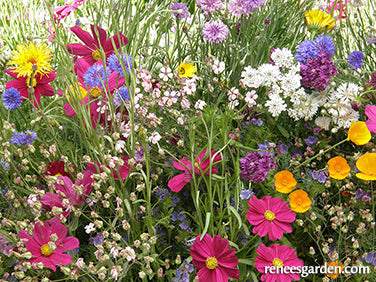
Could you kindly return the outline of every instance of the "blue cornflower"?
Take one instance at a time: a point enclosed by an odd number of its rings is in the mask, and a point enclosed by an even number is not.
[[[87,70],[84,76],[84,80],[86,84],[92,87],[95,87],[102,86],[102,85],[106,80],[106,76],[107,74],[107,79],[111,72],[108,68],[105,73],[105,71],[103,66],[101,65],[93,65]]]
[[[10,110],[14,110],[16,109],[22,104],[20,92],[15,88],[11,87],[13,88],[6,89],[3,94],[2,97],[3,104],[6,109]]]
[[[324,52],[328,53],[330,57],[333,57],[335,52],[335,46],[332,38],[327,36],[318,36],[313,42],[313,46],[314,50],[318,50],[319,52],[317,55],[323,52]],[[314,58],[317,56],[313,57]]]
[[[355,51],[351,53],[348,58],[349,68],[353,70],[360,69],[363,65],[364,54],[360,51]]]
[[[243,200],[247,200],[254,194],[252,190],[250,190],[242,189],[240,196],[241,199]]]
[[[312,147],[317,141],[319,139],[313,136],[311,136],[309,137],[306,139],[305,138],[305,143],[310,147]]]
[[[28,130],[26,131],[25,132],[25,136],[26,134],[24,141],[26,145],[31,145],[36,138],[37,138],[37,134],[34,131]]]
[[[313,48],[313,41],[311,40],[305,40],[297,47],[295,56],[297,61],[302,64],[305,64],[307,59],[310,58],[315,58],[319,53],[319,51]]]
[[[119,74],[119,75],[124,76],[124,74],[122,66],[116,54],[112,54],[114,55],[109,56],[107,60],[108,65],[111,69]],[[123,61],[124,66],[129,76],[130,69],[132,68],[132,57],[128,55],[119,53],[119,56]]]
[[[27,130],[28,131],[18,133],[15,131],[14,135],[9,139],[12,144],[15,144],[19,146],[26,144],[27,145],[31,145],[34,139],[35,140],[37,138],[37,134],[33,131]]]

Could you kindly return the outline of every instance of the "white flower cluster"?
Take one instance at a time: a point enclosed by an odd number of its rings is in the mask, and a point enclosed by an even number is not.
[[[353,83],[342,83],[337,89],[331,88],[328,90],[321,93],[319,106],[324,106],[325,109],[321,111],[323,115],[319,117],[317,117],[315,121],[316,125],[321,127],[326,130],[329,130],[331,124],[337,128],[348,128],[351,126],[351,122],[355,122],[359,120],[359,113],[356,109],[356,107],[361,104],[357,101],[360,97],[359,86]]]

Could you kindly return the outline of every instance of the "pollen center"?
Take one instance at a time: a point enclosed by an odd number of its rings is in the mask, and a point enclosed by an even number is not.
[[[199,169],[200,169],[200,167],[197,161],[196,163],[195,161],[194,166]]]
[[[101,89],[97,87],[94,87],[90,89],[89,93],[92,98],[96,98],[100,96],[102,91],[101,90]]]
[[[92,56],[94,60],[99,61],[101,58],[100,52],[97,50],[96,50],[92,52]]]
[[[40,250],[42,254],[42,255],[47,257],[51,255],[54,252],[52,251],[51,251],[48,245],[49,244],[44,244],[43,247],[42,245]]]
[[[185,73],[185,69],[182,67],[181,66],[178,70],[178,71],[180,75],[184,75]]]
[[[284,266],[283,261],[277,258],[274,258],[272,264],[274,265],[272,266],[278,267],[282,267]]]
[[[275,219],[275,215],[272,211],[268,210],[264,213],[264,215],[265,219],[269,221],[273,221]]]
[[[217,265],[218,265],[217,260],[215,257],[210,257],[206,259],[206,265],[208,269],[212,270],[216,269]]]
[[[62,176],[60,173],[58,173],[54,175],[55,177]]]

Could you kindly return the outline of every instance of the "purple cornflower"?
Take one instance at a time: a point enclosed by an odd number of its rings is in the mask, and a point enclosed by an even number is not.
[[[20,92],[15,88],[12,87],[5,90],[2,96],[2,99],[4,107],[8,110],[14,110],[16,109],[22,104]]]
[[[14,135],[9,139],[12,144],[15,144],[19,146],[26,144],[27,145],[31,145],[36,138],[37,138],[37,134],[33,131],[27,130],[28,131],[18,133],[15,131]]]
[[[329,82],[331,76],[337,75],[336,67],[334,63],[330,61],[329,53],[323,52],[314,59],[308,58],[306,64],[301,64],[300,69],[300,74],[302,77],[302,85],[308,88],[313,88],[318,91],[322,91],[328,86]]]
[[[241,15],[249,15],[253,13],[255,9],[256,9],[264,5],[264,0],[230,0],[228,4],[228,8],[231,15],[241,18]]]
[[[227,38],[229,30],[227,26],[221,22],[219,21],[214,21],[212,22],[207,22],[203,27],[203,34],[204,38],[206,41],[218,43],[223,41]]]
[[[223,4],[221,0],[197,0],[196,4],[198,8],[202,9],[204,12],[204,14],[211,14],[215,12],[217,10],[221,10],[223,6]]]
[[[313,136],[311,136],[309,137],[306,139],[305,138],[305,143],[310,147],[312,147],[317,141],[319,139]]]
[[[368,263],[374,265],[372,266],[376,266],[376,252],[372,252],[368,253],[365,257],[365,261]]]
[[[107,74],[107,79],[110,74],[111,73],[109,69],[106,70],[106,74],[104,68],[102,65],[93,65],[87,70],[84,76],[84,80],[86,84],[92,87],[95,87],[102,86],[102,85],[106,80],[106,76]]]
[[[364,54],[360,51],[355,51],[351,53],[348,58],[349,68],[353,70],[360,69],[363,65]]]
[[[266,178],[270,169],[275,169],[275,164],[273,158],[266,152],[248,152],[245,157],[244,157],[239,160],[240,164],[240,170],[241,168],[240,176],[242,179],[252,181],[256,183],[262,183]]]
[[[333,57],[335,53],[335,46],[332,38],[327,36],[322,35],[322,36],[317,37],[313,42],[313,48],[318,51],[319,51],[319,54],[325,52],[329,54],[331,58],[332,57]]]
[[[184,11],[181,13],[177,13],[173,12],[173,15],[177,18],[187,18],[188,16],[188,10],[187,6],[183,3],[174,3],[176,4],[172,5],[170,9],[176,11],[180,10]]]
[[[108,57],[107,62],[109,68],[116,72],[121,76],[124,76],[124,74],[122,66],[116,54],[112,54],[112,55]],[[130,69],[132,69],[132,61],[133,61],[132,57],[126,54],[118,53],[120,59],[121,57],[124,66],[129,76]]]
[[[314,58],[320,53],[318,50],[313,48],[313,41],[311,40],[305,40],[297,47],[295,56],[297,61],[302,64],[305,64],[308,58]]]

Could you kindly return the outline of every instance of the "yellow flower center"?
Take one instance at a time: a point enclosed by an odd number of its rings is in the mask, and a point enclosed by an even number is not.
[[[96,87],[92,88],[91,88],[89,92],[89,93],[92,98],[96,98],[100,96],[102,92],[100,88]]]
[[[101,55],[99,51],[100,50],[96,50],[92,52],[92,55],[93,59],[97,61],[101,60]]]
[[[282,180],[282,184],[283,186],[287,186],[288,182],[287,180]]]
[[[272,266],[278,267],[282,267],[284,266],[283,261],[277,258],[274,258],[272,264],[274,265]]]
[[[200,167],[197,161],[196,163],[195,161],[194,166],[199,169],[200,169]]]
[[[49,256],[54,252],[52,251],[51,251],[48,244],[43,244],[45,245],[41,246],[41,252],[44,256],[48,257]]]
[[[179,67],[178,69],[178,73],[181,75],[184,75],[185,73],[185,69],[183,67]]]
[[[55,177],[62,176],[60,173],[56,173],[58,174],[54,175]]]
[[[74,1],[72,0],[70,0],[65,3],[68,5],[73,5],[74,3]]]
[[[216,269],[217,265],[218,265],[217,261],[215,257],[210,257],[206,259],[206,265],[208,269],[212,270]]]
[[[275,219],[275,215],[272,211],[268,210],[264,213],[264,215],[265,219],[269,221],[273,221]]]

